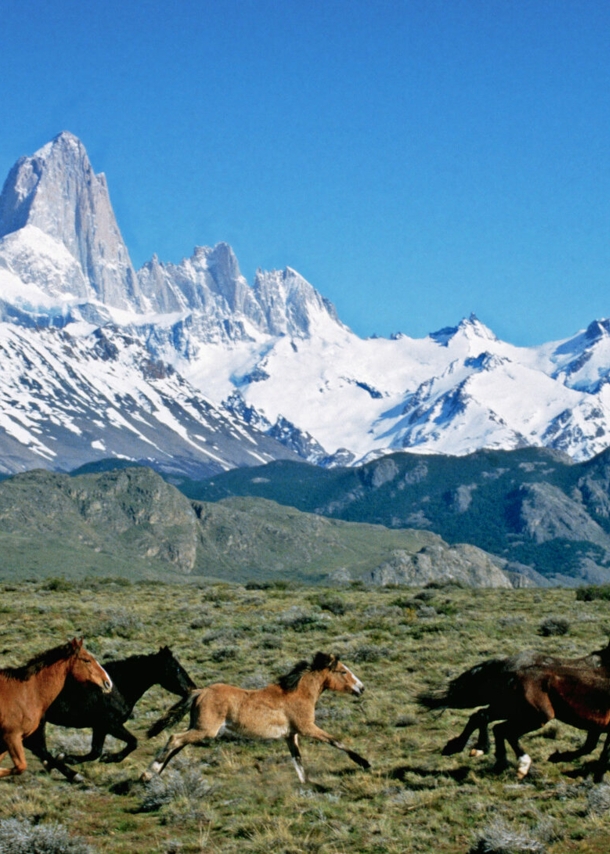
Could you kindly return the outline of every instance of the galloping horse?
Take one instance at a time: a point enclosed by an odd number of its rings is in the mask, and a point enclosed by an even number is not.
[[[336,656],[318,652],[311,663],[302,660],[276,683],[259,690],[248,690],[220,683],[192,692],[190,696],[170,709],[167,714],[150,727],[147,735],[151,737],[179,720],[190,710],[190,729],[184,733],[172,735],[143,776],[142,780],[150,780],[154,773],[161,773],[172,757],[189,744],[198,743],[208,738],[214,738],[228,728],[240,734],[272,739],[285,738],[300,781],[305,784],[306,778],[297,737],[303,735],[319,740],[347,753],[352,760],[363,768],[370,768],[369,762],[315,724],[315,705],[325,689],[361,696],[365,688],[360,681]]]
[[[552,754],[552,761],[577,758],[594,749],[602,732],[609,732],[595,775],[596,782],[602,781],[610,751],[610,646],[579,659],[560,659],[530,650],[511,657],[482,662],[451,681],[442,694],[420,694],[417,700],[429,709],[486,707],[473,713],[461,735],[449,741],[442,752],[446,755],[463,750],[471,733],[479,727],[480,732],[478,746],[485,753],[487,745],[487,724],[493,720],[503,721],[494,727],[496,759],[495,770],[502,771],[508,766],[505,741],[509,742],[518,760],[518,778],[526,777],[531,765],[531,757],[521,748],[519,737],[538,728],[554,718],[588,732],[586,742],[579,750]]]
[[[90,653],[84,648],[82,640],[74,640],[40,654],[21,667],[0,669],[0,762],[9,753],[14,765],[12,769],[0,768],[0,777],[24,773],[27,766],[24,749],[24,743],[45,762],[52,758],[34,736],[48,708],[60,692],[68,676],[72,676],[76,681],[93,683],[106,693],[112,690],[112,681],[108,674]]]
[[[122,660],[105,662],[104,667],[113,681],[112,691],[105,695],[74,679],[68,678],[61,692],[49,708],[34,738],[46,750],[45,723],[78,728],[92,728],[92,743],[89,753],[82,755],[63,754],[48,760],[47,764],[53,766],[72,781],[79,776],[64,764],[100,760],[106,762],[120,762],[138,747],[137,738],[123,725],[131,714],[136,703],[151,686],[158,684],[167,690],[184,698],[196,685],[169,648],[165,645],[156,653],[145,655],[134,655]],[[102,754],[104,742],[108,734],[126,742],[126,746],[117,753]]]

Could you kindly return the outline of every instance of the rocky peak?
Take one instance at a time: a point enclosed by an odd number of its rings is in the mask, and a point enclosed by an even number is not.
[[[447,347],[451,341],[462,338],[468,341],[480,341],[481,339],[487,341],[495,341],[498,339],[491,330],[478,320],[475,314],[473,313],[467,318],[463,318],[457,326],[453,327],[446,327],[430,334],[429,337],[441,345]]]
[[[288,266],[282,271],[277,270],[265,272],[258,269],[253,286],[253,290],[265,316],[269,333],[273,335],[287,334],[297,337],[310,335],[320,317],[324,316],[341,326],[333,304],[321,296],[317,290],[298,273]]]
[[[99,301],[109,306],[136,309],[140,307],[140,295],[136,276],[112,210],[105,176],[94,172],[83,144],[72,133],[62,132],[30,157],[21,157],[9,173],[0,196],[0,237],[34,228],[51,238],[77,262],[83,275],[83,284],[78,294],[73,292],[74,275],[67,286],[75,297]],[[10,243],[14,253],[16,238]]]

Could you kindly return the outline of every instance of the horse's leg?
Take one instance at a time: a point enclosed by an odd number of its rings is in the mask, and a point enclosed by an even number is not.
[[[594,774],[594,782],[599,783],[603,782],[603,778],[608,764],[608,759],[610,755],[610,732],[608,732],[604,745],[602,749],[596,770]]]
[[[489,745],[489,740],[487,727],[489,722],[489,709],[481,709],[471,715],[464,729],[460,735],[449,740],[442,751],[442,755],[452,755],[462,751],[465,747],[470,737],[475,730],[479,728],[479,736],[476,748],[488,753]],[[481,744],[486,745],[487,749],[478,746]]]
[[[302,759],[298,743],[298,733],[292,733],[286,738],[287,742],[299,780],[303,784],[307,782],[306,774],[302,763]]]
[[[556,751],[548,757],[548,761],[552,762],[569,761],[576,759],[589,754],[596,748],[601,735],[601,731],[597,729],[592,729],[587,732],[587,736],[585,742],[581,747],[571,751]]]
[[[13,768],[0,768],[0,778],[8,776],[23,774],[27,767],[27,763],[21,734],[5,733],[3,739],[13,764]]]
[[[362,767],[367,769],[371,767],[367,759],[355,752],[326,732],[318,727],[312,723],[300,729],[300,734],[310,737],[328,744],[336,748],[345,752],[354,762]]]
[[[498,772],[505,770],[509,764],[507,759],[505,741],[509,743],[515,754],[518,764],[517,777],[522,780],[528,773],[531,766],[531,758],[522,748],[519,741],[520,736],[542,727],[547,720],[541,720],[539,714],[529,714],[523,719],[517,721],[513,720],[508,720],[498,724],[494,728],[494,733],[496,748],[496,761],[494,770]]]
[[[172,735],[169,739],[165,746],[157,755],[147,770],[142,774],[140,779],[145,782],[150,781],[155,773],[160,775],[171,759],[187,745],[199,743],[210,737],[214,737],[216,734],[211,735],[205,730],[190,729],[186,732]]]
[[[479,756],[488,754],[490,751],[489,724],[493,718],[493,714],[490,706],[485,709],[480,710],[480,715],[479,734],[476,742],[470,753],[471,756]]]
[[[122,761],[137,748],[138,744],[137,738],[125,728],[122,723],[116,723],[108,731],[109,734],[118,739],[126,742],[126,746],[120,751],[113,753],[108,753],[101,755],[100,761],[106,763],[117,763]]]
[[[52,755],[49,751],[46,744],[45,725],[44,720],[37,730],[25,739],[24,744],[42,763],[45,768],[49,771],[54,768],[64,775],[71,782],[83,782],[84,778],[77,772],[70,768],[60,759]]]
[[[105,729],[98,729],[94,728],[92,734],[91,750],[86,754],[68,754],[60,753],[58,756],[59,759],[72,764],[83,763],[96,760],[101,757],[106,734]]]

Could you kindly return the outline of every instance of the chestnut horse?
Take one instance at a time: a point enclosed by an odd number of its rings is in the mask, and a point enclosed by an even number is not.
[[[14,768],[0,768],[0,777],[24,773],[27,766],[23,742],[44,761],[52,757],[34,740],[27,740],[37,731],[47,709],[59,694],[68,676],[72,676],[76,681],[93,683],[106,693],[112,690],[112,681],[106,672],[93,656],[84,648],[82,639],[74,640],[40,654],[21,667],[0,669],[0,763],[8,751],[13,762]]]
[[[172,707],[167,714],[150,727],[147,735],[151,737],[179,720],[190,710],[190,729],[183,733],[173,735],[141,778],[146,781],[151,779],[155,773],[161,773],[172,757],[185,747],[219,735],[226,729],[240,734],[270,739],[285,738],[300,781],[304,784],[307,779],[303,766],[298,740],[300,734],[323,742],[345,752],[356,763],[364,768],[370,768],[369,762],[315,724],[315,707],[323,691],[329,690],[361,696],[364,690],[362,683],[336,656],[318,652],[311,663],[302,660],[276,683],[259,690],[248,690],[220,683],[192,692],[188,698]]]
[[[596,782],[602,781],[610,751],[610,650],[609,646],[579,659],[561,659],[530,650],[507,658],[487,660],[456,677],[441,694],[420,694],[418,701],[429,709],[464,708],[486,705],[471,716],[461,735],[449,741],[443,750],[443,755],[450,755],[463,749],[473,731],[479,728],[479,738],[474,753],[488,752],[487,724],[494,720],[503,721],[494,727],[496,758],[495,770],[500,771],[508,767],[505,742],[509,742],[518,759],[518,777],[523,778],[528,774],[532,760],[521,747],[519,740],[521,736],[540,727],[553,718],[587,731],[587,739],[582,747],[574,751],[556,752],[549,758],[553,761],[573,759],[593,751],[603,731],[609,733],[602,752],[595,777]]]

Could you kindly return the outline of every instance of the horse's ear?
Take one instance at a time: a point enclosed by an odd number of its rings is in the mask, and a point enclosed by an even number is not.
[[[333,669],[336,664],[335,656],[318,651],[314,657],[311,667],[313,671],[323,670],[328,668]]]
[[[72,648],[75,652],[81,649],[83,645],[84,639],[82,636],[80,639],[74,638],[70,641],[70,644]]]

